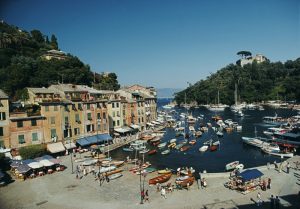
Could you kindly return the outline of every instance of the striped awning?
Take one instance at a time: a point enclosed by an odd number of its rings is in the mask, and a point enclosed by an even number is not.
[[[49,152],[54,153],[62,152],[65,151],[65,147],[63,146],[62,142],[56,142],[58,143],[47,144],[47,148]]]

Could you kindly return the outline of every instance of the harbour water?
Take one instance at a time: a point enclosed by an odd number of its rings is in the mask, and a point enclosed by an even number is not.
[[[145,153],[144,157],[145,161],[151,162],[152,166],[158,169],[171,168],[176,170],[179,167],[193,167],[197,172],[205,170],[208,172],[224,172],[226,164],[237,160],[244,164],[245,168],[249,168],[257,166],[266,165],[267,163],[280,162],[282,159],[278,157],[271,156],[262,152],[260,149],[244,144],[241,139],[242,136],[255,136],[255,128],[257,132],[257,136],[264,136],[263,131],[270,127],[272,127],[262,123],[262,117],[267,116],[273,116],[276,114],[282,117],[289,117],[297,114],[296,111],[285,109],[274,109],[266,107],[264,111],[254,110],[244,110],[245,117],[239,117],[236,115],[228,108],[223,112],[217,112],[224,119],[222,120],[231,119],[239,123],[243,127],[241,132],[234,131],[230,133],[224,132],[224,137],[217,137],[216,133],[210,128],[208,132],[204,133],[201,137],[197,139],[197,143],[184,153],[178,150],[171,150],[171,153],[167,155],[161,155],[159,150],[157,154],[149,156]],[[203,123],[211,122],[213,126],[216,126],[215,122],[210,118],[216,113],[200,107],[196,109],[191,109],[187,112],[197,118],[200,114],[204,116]],[[220,140],[220,145],[218,150],[214,152],[207,151],[203,153],[199,152],[199,148],[209,139]],[[125,152],[121,149],[116,149],[111,154],[112,157],[118,159],[125,159],[128,155],[131,159],[135,157],[135,152]],[[166,133],[160,142],[166,142],[175,137],[175,131],[171,128],[166,128]],[[165,99],[157,102],[159,107],[168,103],[170,101]],[[179,114],[182,112],[186,113],[186,109],[182,108],[174,108]],[[198,120],[194,128],[198,129],[200,123]],[[177,141],[183,140],[183,136],[177,137]],[[154,149],[155,147],[148,145],[149,149]],[[143,155],[138,157],[142,159]]]

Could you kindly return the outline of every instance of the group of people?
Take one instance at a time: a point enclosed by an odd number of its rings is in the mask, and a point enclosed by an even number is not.
[[[271,195],[270,200],[270,209],[279,209],[280,207],[280,200],[278,196],[277,195],[275,199],[274,195]],[[261,206],[263,202],[263,201],[261,197],[261,193],[259,192],[258,191],[257,198],[257,206]]]
[[[81,179],[82,177],[88,175],[86,174],[91,173],[95,175],[95,170],[94,166],[90,166],[87,168],[81,164],[79,165],[76,166],[75,174],[76,172],[76,177],[77,179]]]
[[[271,178],[268,178],[267,182],[265,179],[262,181],[261,188],[264,192],[265,191],[268,189],[271,189]]]

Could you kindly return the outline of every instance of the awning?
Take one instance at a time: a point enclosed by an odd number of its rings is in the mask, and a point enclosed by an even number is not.
[[[82,138],[80,139],[79,139],[75,142],[78,144],[83,147],[91,144],[90,143],[86,138]]]
[[[45,159],[43,161],[42,159],[39,163],[46,167],[51,166],[52,166],[55,164],[49,160]]]
[[[113,130],[119,133],[125,133],[130,131],[124,128],[116,128]]]
[[[99,135],[95,135],[82,138],[77,140],[77,143],[81,146],[87,146],[92,144],[96,144],[104,141],[112,140],[112,137],[108,134],[97,134]]]
[[[33,163],[29,163],[28,166],[33,169],[37,169],[43,167],[43,164],[39,162],[31,162]]]
[[[147,123],[148,126],[153,126],[155,125],[151,123]]]
[[[138,125],[133,124],[129,126],[132,128],[135,129],[140,129],[140,126]]]
[[[251,169],[244,171],[241,173],[237,175],[241,177],[243,181],[247,181],[258,178],[264,175],[263,173],[256,169]]]
[[[63,146],[62,142],[56,142],[58,143],[47,144],[47,149],[52,153],[56,153],[60,152],[65,151],[65,147]]]
[[[26,173],[30,170],[32,169],[26,164],[20,164],[16,169],[19,173],[24,174],[22,173]]]
[[[64,145],[66,149],[71,149],[76,148],[76,147],[75,143],[71,142],[69,143],[67,143]]]

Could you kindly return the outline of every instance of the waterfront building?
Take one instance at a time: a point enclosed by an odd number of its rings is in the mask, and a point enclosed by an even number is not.
[[[31,115],[27,113],[21,112],[13,112],[12,114],[11,112],[9,119],[10,119],[9,130],[10,132],[9,147],[14,148],[18,148],[30,145],[36,144],[40,144],[44,142],[44,137],[43,124],[45,117],[41,116],[39,113]]]
[[[9,129],[9,100],[8,102],[9,97],[0,89],[0,147],[9,147],[9,134],[10,136]]]
[[[39,105],[39,103],[51,101],[59,101],[61,100],[60,95],[59,93],[52,89],[44,88],[30,88],[28,87],[27,89],[29,98],[28,99],[26,102],[26,104],[32,104],[30,105],[36,104],[34,105]]]

